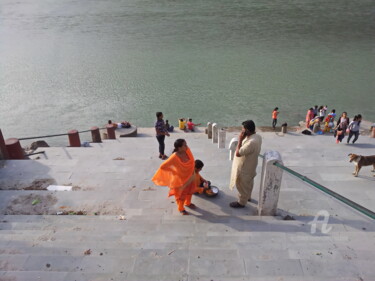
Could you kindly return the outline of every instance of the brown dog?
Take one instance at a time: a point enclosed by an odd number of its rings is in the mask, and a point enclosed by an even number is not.
[[[351,153],[351,154],[347,155],[350,157],[349,162],[354,162],[355,164],[355,169],[353,173],[354,176],[357,177],[360,170],[363,166],[367,166],[372,165],[373,167],[372,173],[373,172],[375,172],[375,155],[369,156],[363,156]]]

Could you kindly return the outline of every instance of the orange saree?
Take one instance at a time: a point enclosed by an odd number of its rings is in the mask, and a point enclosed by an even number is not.
[[[188,148],[186,152],[188,156],[189,160],[188,162],[182,162],[180,158],[174,153],[162,164],[153,176],[152,180],[156,185],[163,186],[167,186],[170,188],[168,197],[169,196],[175,195],[176,199],[185,199],[186,195],[190,195],[194,193],[195,189],[195,176],[194,172],[195,164],[194,158],[190,149]]]

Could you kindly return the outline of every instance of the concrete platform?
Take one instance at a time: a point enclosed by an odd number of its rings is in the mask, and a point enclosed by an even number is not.
[[[374,280],[375,225],[374,221],[284,171],[277,217],[258,217],[256,213],[261,168],[259,164],[253,195],[253,201],[240,210],[230,208],[228,204],[236,199],[236,192],[228,190],[231,163],[227,149],[220,149],[207,138],[202,127],[195,133],[186,133],[178,130],[166,139],[166,152],[170,155],[176,138],[185,138],[195,157],[206,163],[201,174],[221,189],[217,197],[194,196],[193,201],[199,208],[182,217],[177,211],[173,198],[167,198],[167,188],[154,186],[150,179],[161,163],[157,150],[158,145],[152,128],[138,128],[138,137],[106,140],[102,143],[80,148],[59,147],[39,148],[46,153],[32,156],[34,160],[0,161],[0,280],[212,280]],[[369,167],[363,167],[358,178],[351,176],[354,166],[348,162],[347,153],[374,154],[375,140],[361,135],[356,145],[336,144],[332,135],[306,136],[296,133],[283,134],[264,132],[262,154],[267,150],[276,150],[281,153],[284,165],[374,211],[375,181]],[[71,185],[75,187],[70,191],[22,190],[38,179],[48,179],[59,185]],[[321,210],[328,213],[327,233],[319,222],[314,233],[312,226],[314,218]],[[84,211],[87,215],[55,215],[62,211],[76,212]],[[227,133],[227,146],[238,133]],[[292,216],[295,220],[282,220],[287,215]],[[40,202],[32,205],[37,198]]]

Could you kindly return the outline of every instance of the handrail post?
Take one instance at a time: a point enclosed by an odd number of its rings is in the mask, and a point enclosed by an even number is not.
[[[235,155],[236,148],[238,144],[238,138],[232,138],[229,145],[229,149],[230,151],[229,156],[229,160],[233,160]]]
[[[69,142],[69,146],[72,147],[80,147],[81,145],[81,143],[78,131],[76,130],[70,130],[68,133]]]
[[[218,143],[218,125],[215,123],[213,123],[212,126],[212,143]]]
[[[225,148],[226,140],[226,131],[224,129],[220,129],[222,130],[219,130],[218,135],[218,148]]]
[[[274,165],[276,163],[283,164],[280,153],[276,151],[267,151],[264,155],[262,169],[261,182],[259,195],[258,208],[258,215],[263,216],[272,216],[276,215],[277,206],[278,202],[281,185],[283,170]]]
[[[99,143],[103,142],[101,140],[100,132],[98,127],[94,126],[95,127],[91,127],[92,142],[95,143]]]
[[[208,139],[212,139],[212,124],[213,123],[209,122],[207,124],[207,131]]]
[[[108,139],[116,139],[115,130],[115,128],[113,124],[107,124],[106,127],[107,131]]]
[[[1,158],[5,160],[8,159],[8,154],[5,143],[4,137],[3,137],[1,129],[0,130],[0,153],[1,151],[0,160]]]
[[[8,158],[14,160],[21,160],[25,158],[23,149],[22,148],[18,139],[16,138],[10,138],[5,141],[5,143],[8,155]]]

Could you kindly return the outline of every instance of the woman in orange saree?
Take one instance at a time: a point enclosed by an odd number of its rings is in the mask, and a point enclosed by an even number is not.
[[[195,190],[195,161],[190,149],[184,139],[177,139],[174,144],[174,153],[164,162],[161,165],[151,180],[157,185],[162,186],[167,186],[170,188],[169,192],[169,196],[174,195],[179,212],[183,215],[188,215],[188,213],[184,207],[186,206],[191,208],[195,208],[195,205],[191,203],[191,197]]]

